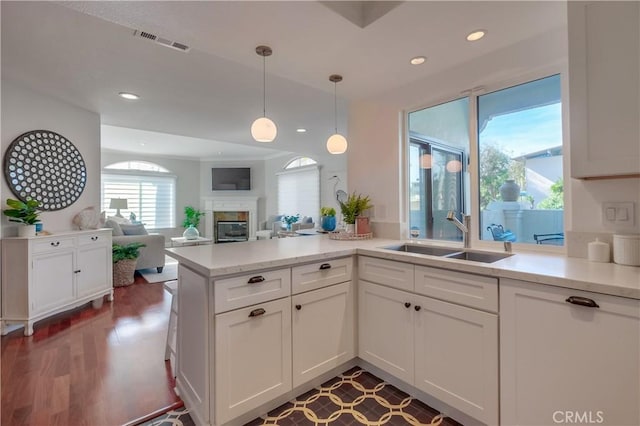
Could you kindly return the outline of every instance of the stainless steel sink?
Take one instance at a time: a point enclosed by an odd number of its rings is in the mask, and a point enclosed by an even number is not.
[[[450,248],[433,246],[412,245],[408,244],[401,244],[403,245],[383,247],[385,249],[398,251],[403,252],[414,253],[426,255],[437,256],[445,256],[449,255],[454,254],[460,251],[459,249]]]
[[[458,259],[477,262],[488,263],[492,263],[505,258],[512,256],[514,254],[508,253],[480,252],[473,251],[463,251],[443,256],[451,259]]]

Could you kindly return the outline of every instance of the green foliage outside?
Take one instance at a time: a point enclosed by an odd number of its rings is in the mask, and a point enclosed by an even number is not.
[[[480,150],[480,159],[479,163],[480,175],[480,204],[481,210],[485,210],[489,203],[501,199],[499,188],[507,179],[513,179],[520,186],[521,190],[525,190],[525,168],[523,162],[511,160],[510,156],[497,146],[487,144],[483,144]]]
[[[40,213],[39,208],[40,204],[37,200],[30,199],[25,202],[13,199],[7,199],[6,203],[9,208],[3,211],[4,215],[9,216],[9,221],[13,222],[22,223],[28,225],[33,225],[40,221],[38,217]]]
[[[548,209],[563,210],[564,206],[563,185],[563,179],[560,179],[550,186],[551,195],[543,200],[538,204],[538,209]]]
[[[139,248],[147,246],[142,243],[135,242],[126,245],[112,244],[112,259],[113,263],[123,260],[133,260],[138,258],[139,254]]]
[[[372,207],[371,201],[369,196],[356,195],[354,191],[354,193],[350,194],[345,202],[340,202],[341,211],[344,218],[345,223],[350,224],[355,224],[355,218],[359,215],[364,211]]]
[[[205,215],[205,213],[191,206],[185,206],[184,211],[185,215],[185,219],[183,221],[183,228],[187,228],[192,225],[195,227],[199,226],[200,218]]]

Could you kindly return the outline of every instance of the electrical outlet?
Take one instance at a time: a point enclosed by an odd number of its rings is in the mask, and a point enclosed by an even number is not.
[[[606,202],[602,204],[602,224],[609,228],[619,229],[632,228],[635,226],[635,206],[633,202]]]

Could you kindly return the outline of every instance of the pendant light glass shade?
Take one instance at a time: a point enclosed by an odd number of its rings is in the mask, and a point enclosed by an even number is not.
[[[345,137],[337,133],[329,137],[326,144],[327,149],[329,153],[334,154],[343,154],[347,149],[347,141]]]
[[[277,134],[277,128],[274,122],[270,119],[266,117],[260,117],[254,121],[251,127],[251,133],[253,138],[258,142],[272,142],[275,138]]]
[[[256,46],[256,52],[258,55],[263,57],[263,116],[254,121],[251,127],[251,136],[258,142],[271,142],[277,137],[277,127],[273,121],[266,116],[266,72],[265,68],[266,56],[270,56],[272,53],[272,49],[267,46]]]
[[[336,86],[338,82],[342,81],[342,76],[336,74],[329,76],[329,80],[334,83],[334,115],[335,133],[328,138],[326,145],[328,152],[332,154],[342,154],[346,152],[348,144],[346,138],[338,133],[337,126],[337,103]]]

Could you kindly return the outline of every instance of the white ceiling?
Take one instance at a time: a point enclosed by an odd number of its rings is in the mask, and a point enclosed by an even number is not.
[[[328,81],[329,74],[341,73],[345,80],[337,86],[340,131],[346,129],[347,102],[375,98],[501,48],[566,25],[563,1],[519,2],[450,1],[446,2],[341,2],[328,5],[313,1],[229,1],[185,2],[181,1],[101,2],[2,2],[2,76],[100,114],[104,127],[102,144],[106,148],[194,158],[229,158],[265,158],[286,150],[312,156],[325,155],[325,140],[333,131],[333,83]],[[251,140],[250,123],[262,113],[262,58],[255,54],[255,46],[267,43],[275,53],[267,59],[267,114],[278,124],[278,137],[273,144],[260,144]],[[132,36],[136,28],[191,46],[191,51],[184,53]],[[467,42],[464,35],[476,28],[488,29],[488,36],[476,43]],[[125,101],[116,96],[119,91],[137,92],[142,98],[138,101]],[[429,57],[422,66],[409,66],[409,58],[418,55]],[[296,133],[297,127],[307,127],[308,133]],[[157,133],[183,136],[174,139]]]

